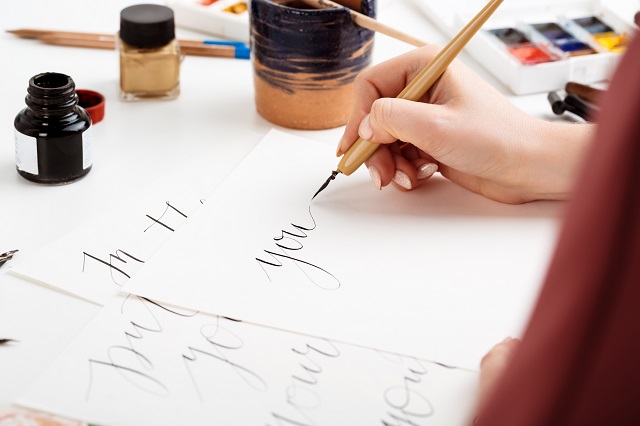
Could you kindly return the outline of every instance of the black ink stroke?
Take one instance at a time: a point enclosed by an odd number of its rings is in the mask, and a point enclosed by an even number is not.
[[[157,307],[168,313],[182,317],[191,317],[197,315],[197,312],[182,313],[143,297],[127,295],[123,301],[120,309],[121,315],[127,315],[130,303],[138,301],[148,316],[145,320],[135,319],[129,320],[129,325],[133,328],[123,331],[127,345],[110,345],[106,351],[106,360],[89,358],[89,380],[84,400],[89,401],[93,387],[94,375],[94,367],[99,366],[115,371],[126,381],[140,390],[158,396],[165,397],[170,394],[169,389],[166,385],[152,375],[154,364],[150,358],[135,348],[135,342],[143,339],[147,333],[163,333],[163,327],[150,307]],[[125,363],[121,360],[126,357]]]
[[[330,341],[326,339],[320,339],[328,345],[327,348],[321,348],[316,344],[312,345],[307,342],[302,350],[292,346],[291,350],[296,354],[303,358],[299,364],[303,374],[295,373],[291,375],[292,383],[285,389],[286,401],[293,411],[293,416],[285,415],[275,412],[271,412],[271,417],[275,420],[277,425],[312,426],[316,424],[306,412],[310,409],[318,408],[322,402],[321,398],[314,390],[319,383],[319,378],[323,371],[322,360],[328,358],[337,358],[341,355],[339,349]],[[314,355],[316,357],[321,356],[320,360],[314,359]]]
[[[83,251],[83,261],[82,272],[85,273],[85,266],[87,257],[96,261],[109,267],[110,275],[113,282],[118,286],[122,286],[123,284],[118,282],[112,273],[115,271],[128,279],[132,277],[122,269],[116,266],[112,263],[114,260],[118,260],[124,264],[128,264],[127,260],[123,257],[125,256],[130,259],[139,263],[145,263],[144,261],[120,249],[116,249],[115,254],[109,254],[109,261],[106,261],[98,257]]]
[[[91,392],[93,384],[93,365],[101,365],[111,367],[120,373],[128,382],[142,390],[158,396],[169,396],[169,388],[160,381],[149,374],[143,372],[130,367],[118,364],[112,361],[102,361],[93,359],[89,359],[89,382],[86,394],[85,395],[85,401],[89,402]],[[142,355],[134,351],[136,355],[141,357],[150,363],[150,360]],[[143,383],[138,380],[133,379],[141,379],[149,385],[152,385],[146,387],[142,386]],[[115,348],[122,348],[130,351],[130,348],[112,346],[110,349]]]
[[[171,227],[161,221],[161,220],[165,215],[170,208],[186,219],[187,216],[167,201],[165,209],[161,216],[157,220],[151,216],[147,214],[145,216],[154,222],[142,232],[146,232],[148,230],[156,224],[158,224],[173,232],[176,230]]]
[[[267,268],[272,267],[279,268],[285,265],[284,261],[291,261],[307,278],[311,283],[320,288],[326,290],[335,290],[339,288],[341,284],[337,277],[325,269],[313,263],[291,255],[289,252],[300,252],[304,247],[301,240],[307,238],[311,231],[315,230],[317,226],[315,219],[311,212],[311,207],[310,205],[308,211],[312,222],[312,226],[304,226],[292,223],[293,231],[281,230],[279,235],[272,239],[275,243],[276,249],[266,250],[262,251],[271,257],[267,260],[257,257],[255,258],[270,282],[273,282]],[[311,276],[310,272],[315,272],[320,274],[320,276]],[[319,280],[321,276],[325,280]]]
[[[305,349],[299,350],[295,348],[290,348],[293,352],[305,358],[299,365],[307,376],[307,378],[302,378],[294,374],[292,378],[307,384],[314,385],[318,383],[316,375],[322,373],[322,369],[321,364],[310,357],[312,351],[326,357],[336,358],[340,356],[340,352],[334,344],[328,340],[323,340],[329,345],[331,350],[327,351],[320,350],[318,348],[307,343]],[[305,360],[313,365],[311,366],[305,364]]]
[[[182,313],[178,312],[176,308],[171,309],[145,297],[137,296],[141,300],[143,300],[163,310],[175,315],[182,317],[193,317],[199,313],[199,311],[194,311],[190,309],[186,309],[187,313]],[[126,296],[130,297],[131,295]],[[122,313],[122,308],[121,311]]]
[[[408,373],[403,377],[401,385],[388,387],[384,392],[384,397],[385,403],[392,410],[386,413],[388,417],[381,419],[381,423],[385,426],[398,426],[402,425],[419,426],[418,422],[432,416],[434,412],[434,407],[430,401],[414,387],[422,382],[423,378],[428,372],[426,368],[417,358],[409,358],[415,361],[416,367],[408,367]]]
[[[308,417],[305,422],[299,421],[282,415],[278,413],[272,412],[271,414],[277,423],[274,423],[281,426],[285,425],[302,426],[314,426],[316,422],[310,421],[309,422]]]
[[[266,391],[268,388],[267,382],[255,372],[241,365],[230,360],[223,351],[229,351],[240,350],[244,347],[244,342],[238,335],[227,328],[220,325],[221,317],[216,317],[216,322],[213,324],[206,324],[201,327],[200,334],[210,346],[208,346],[208,350],[199,349],[192,346],[187,347],[188,355],[182,354],[183,361],[200,401],[204,401],[199,387],[191,369],[191,364],[200,360],[198,355],[202,355],[220,361],[229,367],[250,387],[257,391]],[[229,340],[229,337],[231,341],[229,344],[225,339]]]

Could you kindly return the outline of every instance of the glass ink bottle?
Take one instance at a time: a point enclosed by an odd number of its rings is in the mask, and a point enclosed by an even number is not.
[[[120,61],[120,99],[127,101],[132,101],[150,98],[163,99],[175,99],[179,94],[179,73],[180,63],[182,58],[178,42],[175,38],[175,27],[173,10],[165,6],[154,4],[141,4],[128,7],[122,10],[120,16],[120,30],[118,39],[118,46]]]
[[[19,174],[30,181],[46,184],[60,184],[74,181],[86,175],[92,168],[91,119],[87,112],[78,105],[78,97],[75,90],[75,84],[71,77],[61,73],[47,72],[35,76],[30,79],[25,100],[27,107],[18,113],[14,121],[16,167]]]

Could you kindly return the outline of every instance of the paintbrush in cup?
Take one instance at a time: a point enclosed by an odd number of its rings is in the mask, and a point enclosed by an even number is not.
[[[353,22],[360,27],[384,34],[390,37],[404,42],[414,46],[419,47],[426,45],[427,43],[413,36],[381,23],[375,19],[351,9],[346,6],[337,3],[330,0],[283,0],[277,2],[284,5],[296,1],[310,7],[318,9],[339,9],[344,8],[348,11]]]

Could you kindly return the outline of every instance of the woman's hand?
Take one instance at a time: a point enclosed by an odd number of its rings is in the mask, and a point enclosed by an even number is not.
[[[552,123],[531,117],[514,106],[511,102],[459,61],[455,60],[421,100],[416,102],[395,98],[438,52],[440,47],[430,45],[413,51],[363,71],[356,80],[355,103],[337,152],[341,156],[359,136],[383,145],[365,162],[374,183],[379,189],[393,182],[401,189],[410,190],[425,182],[437,169],[445,177],[466,188],[492,199],[507,203],[521,203],[538,199],[565,199],[570,191],[584,152],[590,140],[594,125],[582,124]]]
[[[482,359],[480,365],[480,372],[478,388],[477,411],[479,411],[490,397],[491,394],[494,389],[496,384],[502,375],[520,344],[520,340],[516,339],[508,338],[502,342],[494,346]]]

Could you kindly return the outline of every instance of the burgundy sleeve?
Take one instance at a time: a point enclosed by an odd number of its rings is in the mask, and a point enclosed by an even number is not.
[[[635,37],[622,59],[602,100],[596,139],[581,171],[577,186],[567,208],[563,226],[545,282],[518,351],[488,402],[476,418],[476,424],[489,426],[564,425],[640,425],[640,37]]]

